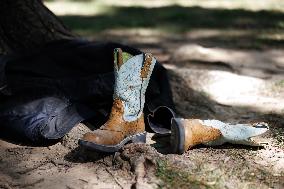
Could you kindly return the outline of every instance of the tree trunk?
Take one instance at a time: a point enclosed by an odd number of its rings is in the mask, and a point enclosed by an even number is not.
[[[47,7],[45,7],[41,0],[0,0],[0,54],[5,54],[14,53],[20,51],[32,49],[37,48],[49,42],[61,39],[69,39],[75,37],[63,24]]]

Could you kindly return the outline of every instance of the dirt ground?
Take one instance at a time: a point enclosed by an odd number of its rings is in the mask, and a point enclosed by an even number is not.
[[[175,103],[179,116],[187,118],[214,119],[235,123],[263,121],[269,123],[270,131],[264,136],[270,143],[263,148],[248,147],[237,145],[225,145],[213,148],[202,146],[198,146],[181,155],[170,154],[169,138],[160,138],[149,132],[146,144],[130,144],[126,146],[118,153],[107,155],[86,151],[78,147],[77,141],[89,129],[81,124],[76,127],[58,143],[45,147],[36,147],[28,145],[16,144],[10,141],[0,140],[0,188],[28,188],[73,189],[82,188],[86,189],[97,188],[228,188],[284,188],[284,49],[281,45],[269,44],[261,44],[261,48],[243,45],[247,40],[242,37],[247,30],[242,31],[233,29],[195,29],[173,35],[147,29],[121,29],[99,31],[95,36],[86,36],[90,40],[113,40],[129,44],[148,52],[152,52],[157,58],[168,69]],[[226,41],[217,39],[226,39],[233,36],[239,40],[232,44]],[[283,37],[283,30],[278,34]]]

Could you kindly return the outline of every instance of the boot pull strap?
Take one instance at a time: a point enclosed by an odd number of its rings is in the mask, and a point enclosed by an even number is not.
[[[147,78],[150,68],[150,66],[152,62],[152,54],[150,53],[146,53],[144,57],[144,62],[143,66],[141,70],[141,78]]]
[[[118,68],[118,70],[119,70],[123,63],[123,59],[122,52],[121,48],[115,48],[114,53],[114,61]]]

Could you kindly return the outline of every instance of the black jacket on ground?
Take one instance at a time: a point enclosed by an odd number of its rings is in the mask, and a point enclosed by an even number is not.
[[[40,49],[30,52],[7,56],[0,56],[0,116],[2,135],[11,135],[37,142],[47,139],[57,139],[62,137],[81,121],[88,121],[93,125],[98,126],[106,121],[110,111],[112,104],[114,80],[113,65],[113,52],[114,48],[122,48],[122,50],[134,55],[140,54],[142,52],[131,47],[116,43],[98,43],[79,40],[64,40],[51,43]],[[154,68],[146,94],[146,103],[144,111],[146,116],[152,112],[158,107],[162,106],[166,106],[173,109],[174,107],[167,74],[165,69],[161,64],[157,63]]]

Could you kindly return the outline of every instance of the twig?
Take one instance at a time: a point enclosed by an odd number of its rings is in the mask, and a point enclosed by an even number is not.
[[[75,189],[73,187],[66,185],[66,188],[69,189]]]
[[[144,156],[139,156],[141,157],[137,157],[139,158],[135,160],[132,166],[134,166],[131,168],[133,168],[135,176],[135,181],[132,185],[133,187],[137,189],[142,188],[144,188],[140,186],[143,186],[143,180],[142,180],[146,173],[145,171],[145,167],[144,162],[145,164],[145,160]]]
[[[77,180],[83,181],[81,182],[90,183],[88,181],[80,178]]]
[[[124,188],[120,182],[118,180],[111,172],[106,166],[105,169],[112,177],[117,184],[118,186],[119,184],[120,188],[124,189]]]

